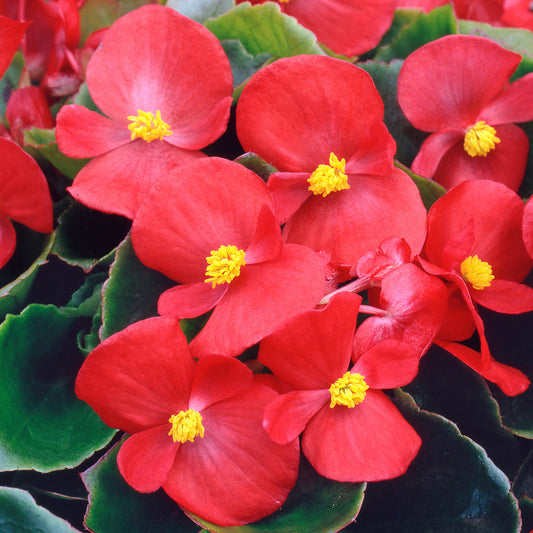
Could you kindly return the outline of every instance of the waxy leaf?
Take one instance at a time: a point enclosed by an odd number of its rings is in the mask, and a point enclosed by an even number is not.
[[[32,304],[18,316],[9,315],[0,326],[0,403],[3,407],[0,419],[0,470],[7,471],[22,469],[33,469],[44,473],[63,468],[74,467],[109,442],[115,431],[107,427],[87,404],[77,399],[74,392],[74,381],[83,359],[76,346],[76,333],[87,320],[68,317],[53,306]]]
[[[311,532],[322,533],[339,531],[348,524],[353,521],[358,514],[363,502],[365,483],[342,483],[330,480],[318,475],[302,455],[297,483],[280,510],[265,518],[252,524],[232,527],[222,527],[192,516],[195,520],[209,531],[216,533],[263,533],[273,532],[280,533]]]
[[[117,445],[95,465],[82,474],[82,478],[89,492],[89,504],[84,524],[93,531],[100,533],[197,533],[199,529],[183,512],[178,505],[161,490],[152,494],[142,494],[136,491],[125,482],[118,470],[116,458],[120,445]]]
[[[419,411],[409,395],[398,390],[396,397],[396,403],[402,413],[422,438],[422,447],[406,473],[399,478],[383,482],[368,484],[364,506],[355,523],[347,528],[346,532],[367,533],[390,531],[397,533],[438,533],[442,532],[465,533],[518,533],[520,529],[520,519],[517,502],[510,490],[509,480],[494,464],[480,446],[460,433],[456,426],[441,416],[423,411]]]
[[[54,515],[44,508],[38,505],[29,493],[20,489],[8,487],[0,487],[0,530],[5,533],[77,533],[78,531],[65,521]]]
[[[238,157],[234,161],[244,166],[258,175],[266,182],[268,178],[272,173],[276,172],[276,168],[265,161],[256,154],[251,152],[248,152]]]
[[[103,325],[100,338],[104,339],[133,323],[146,318],[157,315],[157,302],[161,293],[177,284],[162,274],[143,265],[135,254],[129,235],[118,248],[115,260],[111,267],[108,281],[104,284],[103,295]]]
[[[246,51],[242,43],[237,40],[223,40],[221,44],[230,62],[233,78],[234,85],[238,86],[243,83],[253,74],[261,68],[272,56],[266,53],[262,53],[255,56]]]
[[[45,263],[54,243],[55,233],[48,235],[37,233],[25,227],[15,223],[17,235],[17,247],[14,255],[0,272],[0,321],[8,313],[17,313],[23,308],[39,267]]]
[[[198,22],[203,23],[209,18],[215,18],[226,12],[235,6],[235,0],[169,0],[165,5]]]
[[[457,33],[457,25],[452,6],[449,4],[433,10],[427,14],[421,14],[412,22],[403,27],[389,45],[385,46],[378,51],[374,57],[375,61],[383,61],[388,62],[395,58],[404,59],[414,51],[429,42],[449,34],[453,34]]]
[[[220,41],[229,40],[239,40],[249,54],[255,57],[261,54],[268,54],[276,58],[292,56],[302,54],[316,54],[325,55],[318,45],[314,34],[297,23],[295,19],[281,13],[278,5],[272,2],[268,2],[262,5],[252,6],[248,3],[242,3],[214,20],[207,20],[205,25]]]
[[[411,178],[418,187],[424,205],[428,211],[435,201],[446,193],[446,189],[437,183],[431,180],[418,175],[413,172],[408,168],[396,161],[395,165],[411,177]]]

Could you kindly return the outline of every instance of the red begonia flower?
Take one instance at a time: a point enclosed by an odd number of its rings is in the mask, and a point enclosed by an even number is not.
[[[382,279],[379,298],[379,307],[386,312],[382,315],[372,316],[366,319],[357,329],[354,340],[354,361],[382,340],[395,339],[409,344],[420,357],[425,354],[433,342],[444,320],[447,310],[448,295],[445,285],[439,278],[429,275],[413,264],[407,263],[402,265],[387,273]]]
[[[225,526],[231,526],[255,521],[277,510],[285,500],[296,481],[299,459],[299,448],[297,440],[282,446],[273,442],[262,428],[262,417],[265,406],[278,395],[272,389],[254,383],[251,371],[239,360],[210,355],[196,364],[190,353],[177,319],[157,317],[136,323],[107,339],[90,353],[80,370],[76,382],[76,395],[90,405],[108,425],[133,434],[121,446],[117,460],[120,472],[131,486],[141,492],[152,492],[161,487],[184,509],[206,520]]]
[[[299,23],[313,32],[319,41],[338,54],[349,56],[360,55],[374,48],[391,25],[396,4],[396,0],[375,0],[368,2],[361,0],[279,0],[280,9],[288,15],[295,17]],[[239,0],[237,2],[248,1],[252,4],[261,4],[267,0]]]
[[[0,14],[0,42],[2,43],[2,47],[0,51],[0,78],[2,77],[9,66],[14,55],[21,42],[22,37],[29,23],[18,22]]]
[[[523,224],[522,226],[524,243],[529,254],[533,259],[533,197],[531,197],[526,204],[524,209]]]
[[[279,60],[256,73],[243,90],[237,108],[237,133],[244,148],[257,154],[277,168],[278,172],[271,175],[268,184],[273,195],[275,212],[280,222],[285,222],[284,239],[288,242],[301,244],[331,253],[331,262],[351,266],[367,251],[376,248],[383,239],[394,235],[406,238],[415,254],[421,249],[426,232],[426,213],[416,187],[408,176],[393,167],[395,143],[383,123],[383,103],[370,77],[365,71],[346,62],[323,56],[298,56]]]
[[[404,0],[397,0],[396,8],[413,8],[420,9],[427,13],[435,8],[451,3],[458,18],[496,24],[500,21],[503,10],[503,0]]]
[[[531,0],[504,0],[504,9],[502,17],[502,23],[507,26],[522,28],[533,30],[533,13],[531,9]]]
[[[272,212],[272,199],[267,187],[257,175],[237,163],[217,158],[204,158],[170,171],[152,187],[133,222],[132,240],[135,251],[144,264],[183,284],[167,291],[160,297],[158,307],[160,314],[183,318],[197,316],[216,307],[203,329],[191,342],[191,351],[196,356],[211,354],[236,355],[274,330],[291,314],[315,306],[324,293],[325,283],[321,260],[315,252],[301,245],[283,245],[280,229]]]
[[[95,157],[77,176],[69,191],[78,200],[91,208],[132,218],[153,182],[173,167],[203,156],[199,150],[214,141],[225,131],[232,99],[232,75],[228,60],[219,42],[207,29],[170,8],[157,5],[147,5],[123,16],[110,27],[89,63],[86,74],[88,88],[93,100],[106,117],[80,106],[64,106],[58,115],[56,134],[59,147],[69,157]]]
[[[407,384],[417,373],[418,357],[408,345],[392,340],[382,342],[360,357],[349,371],[357,313],[361,298],[351,293],[343,293],[335,296],[324,309],[301,312],[260,343],[259,360],[271,369],[275,376],[293,386],[294,390],[278,397],[266,407],[263,425],[274,441],[281,443],[289,442],[302,432],[302,450],[314,468],[323,476],[340,481],[374,481],[392,478],[403,474],[417,453],[421,443],[419,437],[381,390]]]
[[[450,35],[429,43],[418,49],[405,60],[398,77],[398,100],[409,121],[418,129],[432,133],[424,142],[412,165],[413,171],[437,181],[448,189],[465,180],[488,179],[502,182],[517,191],[523,178],[529,147],[527,136],[515,123],[533,120],[533,75],[527,75],[510,84],[509,80],[521,60],[520,56],[483,37],[460,35]]]
[[[2,179],[0,179],[0,267],[4,266],[14,252],[16,241],[15,231],[9,219],[20,223],[38,232],[49,233],[53,230],[53,215],[52,202],[46,179],[40,168],[33,158],[12,141],[0,137],[0,166],[2,170]]]

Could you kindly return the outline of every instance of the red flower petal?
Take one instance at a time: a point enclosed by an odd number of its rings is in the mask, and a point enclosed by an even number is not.
[[[136,140],[93,159],[77,175],[72,186],[67,189],[74,198],[90,208],[108,213],[122,215],[132,220],[151,187],[159,178],[170,170],[196,159],[205,157],[203,153],[185,151],[160,141],[154,141],[149,144],[141,140]]]
[[[193,360],[189,353],[185,338],[176,319],[157,317],[135,323],[105,340],[91,352],[80,369],[76,381],[76,393],[79,398],[87,402],[99,415],[107,425],[133,433],[166,423],[171,415],[187,408],[193,375]]]
[[[516,314],[533,311],[533,288],[515,282],[496,279],[492,281],[490,286],[480,290],[473,289],[471,292],[474,300],[481,305],[499,313]]]
[[[406,421],[388,398],[380,391],[369,389],[362,403],[352,408],[336,405],[332,410],[327,404],[308,423],[302,439],[302,451],[319,474],[334,480],[350,482],[377,481],[393,478],[403,474],[416,455],[421,445],[421,439]]]
[[[418,366],[420,355],[410,345],[395,339],[390,339],[380,342],[360,356],[351,370],[352,373],[358,373],[364,377],[365,381],[371,389],[389,389],[406,385],[412,381],[418,372]]]
[[[223,297],[226,293],[229,286],[227,284],[219,285],[214,288],[209,284],[202,281],[197,283],[192,283],[171,288],[162,293],[158,301],[158,314],[165,316],[173,316],[179,318],[191,318],[199,316],[213,309]]]
[[[21,42],[22,37],[30,22],[19,22],[4,16],[0,15],[0,41],[2,44],[2,50],[0,54],[0,78],[2,77],[9,66],[14,55]]]
[[[186,510],[202,518],[223,526],[231,526],[252,522],[272,513],[282,505],[296,481],[299,461],[299,448],[297,439],[284,447],[273,442],[262,427],[262,418],[265,406],[278,395],[271,389],[258,385],[252,385],[246,391],[226,400],[218,402],[202,411],[205,437],[181,445],[173,467],[163,489]]]
[[[384,339],[395,339],[409,344],[420,358],[428,350],[439,330],[446,315],[448,296],[444,283],[437,277],[427,274],[411,263],[402,265],[385,275],[382,281],[380,297],[380,307],[388,312],[386,316],[372,316],[366,319],[357,329],[354,341],[354,362],[371,348]]]
[[[428,43],[414,52],[404,61],[398,79],[398,99],[401,107],[408,119],[416,128],[426,131],[435,131],[451,128],[463,128],[475,123],[484,107],[501,93],[521,60],[520,56],[483,37],[462,35],[450,35]]]
[[[36,161],[16,144],[4,138],[0,138],[0,162],[2,170],[2,178],[0,182],[0,213],[39,232],[48,233],[53,230],[53,217],[52,202],[46,179]]]
[[[497,384],[506,395],[513,396],[518,395],[526,390],[530,383],[529,379],[519,370],[509,366],[499,363],[493,359],[484,362],[480,354],[470,348],[460,344],[443,341],[436,341],[436,344],[440,346],[449,352],[489,381]]]
[[[522,227],[523,231],[523,237],[525,246],[530,256],[533,258],[533,200],[530,198],[526,204],[524,210]]]
[[[60,150],[69,157],[84,158],[97,156],[131,142],[131,133],[124,124],[113,121],[101,115],[82,106],[74,105],[67,105],[62,107],[57,116],[56,138]]]
[[[312,416],[314,416],[321,407],[330,402],[330,391],[326,388],[321,390],[305,390],[289,392],[278,397],[271,402],[266,408],[264,413],[263,426],[273,440],[280,444],[286,444],[292,441],[300,435],[304,430],[306,425]]]
[[[167,7],[156,5],[147,5],[133,11],[122,17],[113,24],[105,35],[101,46],[93,55],[87,69],[87,83],[94,102],[108,117],[127,125],[127,116],[136,115],[138,109],[155,113],[159,109],[162,118],[176,134],[186,140],[183,148],[203,146],[221,134],[225,130],[233,87],[230,66],[221,46],[213,34],[201,25]],[[192,142],[196,135],[197,143]]]
[[[189,408],[193,409],[200,412],[218,401],[223,401],[239,394],[250,386],[253,380],[253,375],[250,369],[238,360],[220,356],[208,356],[199,361],[196,366],[192,386],[189,404]]]
[[[383,104],[371,78],[365,71],[347,62],[327,57],[301,55],[277,61],[256,73],[243,90],[237,108],[237,133],[244,148],[257,154],[281,171],[302,172],[313,172],[319,164],[326,164],[332,151],[339,158],[349,159],[365,136],[370,125],[383,119]]]
[[[448,302],[448,311],[444,321],[437,335],[439,339],[451,341],[461,341],[469,339],[475,333],[476,327],[470,311],[463,299],[461,295],[456,292],[452,292],[449,297]]]
[[[16,236],[14,228],[12,224],[8,218],[1,214],[0,215],[0,268],[4,266],[9,260],[13,254],[16,246]]]
[[[265,365],[280,379],[289,383],[297,389],[307,390],[326,389],[347,371],[350,364],[353,338],[361,296],[345,292],[334,296],[325,308],[317,310],[310,310],[302,312],[290,319],[277,331],[261,341],[258,357],[259,361]],[[330,335],[333,330],[336,335]]]
[[[485,157],[480,156],[472,157],[465,152],[462,140],[443,155],[438,166],[433,175],[426,174],[446,188],[451,188],[466,180],[489,180],[501,182],[516,192],[522,182],[526,165],[529,148],[529,141],[523,130],[514,124],[504,124],[496,127],[497,135],[501,139],[501,143]]]
[[[264,206],[271,208],[272,202],[271,196],[264,182],[255,174],[241,165],[224,159],[212,157],[196,161],[170,171],[154,185],[136,216],[132,230],[132,240],[135,251],[144,264],[163,273],[172,279],[185,283],[204,281],[207,266],[206,257],[223,245],[234,245],[246,251],[257,232],[259,214]],[[274,230],[279,234],[279,227]],[[248,269],[244,265],[243,272]]]
[[[191,352],[196,358],[211,354],[218,354],[232,356],[237,355],[272,332],[284,323],[288,317],[303,310],[313,308],[324,294],[325,281],[321,262],[317,254],[308,248],[295,245],[286,245],[280,255],[275,259],[267,262],[245,266],[242,270],[240,276],[231,282],[226,294],[218,304],[203,329],[190,343]]]
[[[268,182],[268,186],[273,198],[274,212],[279,224],[284,224],[312,194],[306,185],[310,175],[309,172],[305,173],[297,172],[275,172],[269,176]]]
[[[167,478],[179,448],[179,443],[174,442],[172,437],[168,435],[170,423],[162,426],[158,426],[142,431],[131,436],[122,444],[117,457],[118,468],[127,483],[139,492],[148,493],[153,492],[160,488]]]
[[[259,263],[275,259],[280,253],[283,246],[283,242],[279,225],[275,218],[270,206],[263,205],[258,216],[256,230],[252,240],[246,250],[245,257],[247,264]]]

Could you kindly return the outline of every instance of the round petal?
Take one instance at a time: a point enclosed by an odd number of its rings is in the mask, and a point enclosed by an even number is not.
[[[254,152],[273,165],[280,171],[301,172],[313,172],[319,164],[328,163],[331,151],[339,158],[349,159],[357,148],[370,125],[383,119],[383,104],[371,78],[365,71],[347,62],[327,57],[302,55],[279,60],[257,72],[243,90],[237,108],[237,132],[240,142],[246,150]]]
[[[403,111],[409,120],[416,128],[426,131],[436,131],[453,127],[463,128],[475,123],[481,111],[502,92],[521,59],[520,55],[507,50],[490,40],[482,37],[462,35],[449,35],[426,44],[408,56],[401,68],[398,80],[398,100]]]
[[[0,268],[4,266],[9,260],[13,254],[16,246],[16,234],[13,226],[10,220],[5,216],[0,214]]]
[[[154,183],[170,170],[183,164],[205,156],[200,152],[193,152],[182,150],[160,141],[154,141],[149,144],[139,139],[97,157],[84,166],[75,178],[73,185],[67,189],[74,198],[88,207],[102,212],[121,215],[133,219],[141,203]]]
[[[447,255],[451,265],[443,265],[442,254],[448,242],[454,240],[458,234],[464,233],[466,239],[470,233],[465,233],[465,228],[473,231],[474,241],[468,255],[477,255],[481,260],[490,263],[495,278],[512,281],[521,282],[531,269],[532,261],[526,251],[522,240],[521,229],[524,204],[518,195],[504,185],[491,181],[472,180],[461,183],[435,202],[430,210],[428,217],[428,235],[425,247],[425,254],[431,263],[458,270],[460,264],[465,258],[464,253],[455,257],[455,265],[451,264],[451,252]]]
[[[327,404],[309,421],[302,437],[302,451],[318,473],[328,478],[345,482],[379,481],[396,477],[404,473],[420,448],[421,439],[388,398],[380,391],[369,389],[362,403],[352,408],[341,406],[330,408]]]
[[[419,252],[425,239],[426,231],[426,213],[418,189],[410,178],[400,170],[395,169],[392,173],[384,176],[366,175],[349,176],[350,189],[332,193],[325,198],[319,195],[313,195],[306,200],[285,226],[284,235],[286,242],[302,244],[314,249],[330,252],[334,263],[353,265],[368,251],[376,249],[384,239],[394,236],[404,238],[410,246],[414,254]]]
[[[500,280],[497,279],[492,281],[490,286],[480,290],[471,289],[471,293],[474,300],[481,305],[499,313],[516,314],[533,311],[533,288],[512,281]]]
[[[299,462],[299,448],[297,439],[284,447],[272,441],[262,426],[262,418],[265,406],[276,397],[277,393],[270,388],[254,384],[245,391],[225,400],[216,403],[202,411],[205,437],[181,445],[174,464],[167,480],[162,488],[184,509],[202,518],[223,526],[233,526],[255,521],[274,512],[282,505],[296,481]]]
[[[516,192],[523,180],[529,149],[529,142],[527,136],[521,128],[512,124],[496,126],[497,135],[501,141],[486,157],[480,156],[472,157],[465,152],[462,139],[446,152],[441,158],[438,166],[432,175],[421,173],[426,176],[430,177],[446,188],[450,188],[464,181],[478,179],[491,180],[503,183]],[[421,171],[419,164],[414,162],[412,170]]]
[[[259,215],[264,205],[272,211],[272,198],[264,182],[255,174],[241,165],[224,159],[212,157],[199,160],[170,171],[150,190],[133,223],[132,240],[135,251],[144,264],[163,273],[172,279],[185,283],[204,281],[207,264],[206,258],[223,245],[232,245],[246,251],[256,235]],[[279,227],[276,227],[271,239],[279,239]]]
[[[205,282],[199,282],[176,286],[167,290],[160,295],[158,302],[158,314],[165,316],[173,316],[179,318],[191,318],[199,316],[209,311],[214,308],[226,293],[228,288],[227,284],[218,285],[214,288],[209,284]]]
[[[189,397],[193,376],[193,360],[188,350],[186,340],[181,330],[177,319],[156,317],[137,322],[106,339],[90,353],[80,369],[76,381],[76,393],[78,397],[88,403],[99,415],[107,425],[132,433],[167,423],[171,415],[188,408]]]
[[[161,487],[167,477],[175,459],[179,446],[168,434],[169,430],[169,423],[142,431],[131,436],[122,444],[117,457],[118,468],[127,483],[139,492],[148,493],[153,492]]]
[[[289,383],[297,389],[305,390],[326,389],[347,371],[350,363],[353,339],[361,297],[353,293],[343,292],[333,297],[325,308],[314,310],[307,310],[286,321],[282,327],[261,341],[258,357],[259,361],[265,365],[280,379]],[[333,330],[336,335],[330,335]]]
[[[2,179],[0,179],[0,213],[39,232],[48,233],[53,230],[53,217],[52,202],[46,178],[34,159],[15,143],[0,137],[0,162],[2,170]]]
[[[0,78],[2,77],[9,66],[17,49],[21,43],[22,37],[26,29],[30,22],[19,22],[5,16],[0,15],[0,42],[2,42],[2,47],[0,55]]]
[[[87,84],[94,102],[105,114],[114,120],[127,125],[127,116],[136,115],[139,110],[155,112],[159,110],[163,119],[178,138],[182,129],[184,143],[168,139],[183,148],[196,149],[204,146],[222,134],[226,127],[233,86],[230,66],[221,46],[213,34],[204,27],[170,8],[158,5],[147,5],[125,15],[116,21],[105,35],[101,46],[92,56],[87,69]],[[196,130],[192,136],[191,128]]]
[[[279,327],[292,315],[303,310],[314,308],[324,294],[325,284],[323,269],[318,254],[308,248],[296,245],[285,245],[281,254],[276,259],[262,263],[247,265],[241,270],[241,274],[230,283],[227,291],[216,307],[203,329],[190,343],[191,352],[196,358],[211,354],[234,356],[256,343]]]

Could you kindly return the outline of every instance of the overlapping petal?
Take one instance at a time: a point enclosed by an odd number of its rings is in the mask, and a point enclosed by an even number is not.
[[[22,37],[27,27],[31,23],[27,22],[19,22],[0,14],[0,42],[2,42],[2,50],[0,54],[0,78],[3,76],[12,60],[15,53],[21,42]]]

